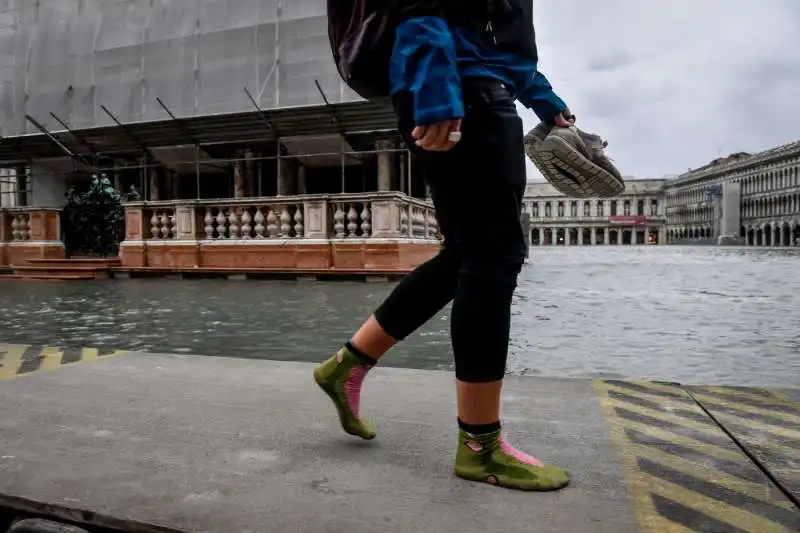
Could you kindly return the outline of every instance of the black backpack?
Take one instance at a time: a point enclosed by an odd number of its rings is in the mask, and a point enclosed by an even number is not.
[[[328,18],[328,31],[332,52],[339,73],[348,86],[368,101],[388,97],[390,90],[388,75],[389,63],[395,39],[395,32],[403,15],[398,11],[398,2],[403,0],[327,0]]]

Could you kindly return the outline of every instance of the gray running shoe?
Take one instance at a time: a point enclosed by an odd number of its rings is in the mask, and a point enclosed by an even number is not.
[[[619,171],[604,152],[608,144],[597,135],[584,132],[574,126],[566,127],[550,126],[542,122],[525,135],[525,149],[528,156],[551,185],[568,197],[612,197],[624,192],[625,184]]]

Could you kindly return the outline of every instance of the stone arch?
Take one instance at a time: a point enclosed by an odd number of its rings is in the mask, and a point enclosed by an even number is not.
[[[781,230],[780,234],[781,238],[780,245],[783,246],[791,246],[792,237],[792,233],[790,224],[785,220],[781,226]]]

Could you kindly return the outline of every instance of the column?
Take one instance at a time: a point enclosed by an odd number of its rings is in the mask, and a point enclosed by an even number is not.
[[[617,231],[617,245],[622,245],[623,243],[623,233],[622,228],[618,228]]]
[[[244,198],[246,195],[246,186],[244,162],[241,160],[234,161],[234,198]]]
[[[551,228],[551,245],[556,245],[557,243],[557,232],[556,228]]]
[[[148,169],[149,181],[149,201],[156,201],[160,200],[160,195],[158,174],[155,168]]]
[[[19,206],[26,206],[29,204],[28,191],[28,178],[27,167],[23,165],[17,165],[14,170],[15,174],[16,194],[16,202],[12,205]]]
[[[591,231],[591,239],[590,244],[592,245],[596,245],[597,243],[597,228],[592,226]]]
[[[571,244],[571,228],[567,226],[564,230],[565,246],[570,246]],[[565,209],[568,209],[568,206],[565,206]]]
[[[303,165],[298,163],[297,174],[298,184],[297,182],[298,188],[298,194],[307,194],[307,190],[306,169]]]
[[[113,183],[114,189],[120,193],[124,193],[128,191],[122,191],[122,179],[121,171],[117,169],[125,163],[114,159],[112,166],[113,166]]]
[[[180,175],[174,171],[169,171],[169,177],[170,193],[171,199],[175,200],[179,198],[180,194],[179,185],[180,187]]]
[[[279,196],[290,195],[294,194],[293,187],[295,183],[294,179],[295,161],[294,159],[282,159],[284,158],[278,160],[278,182],[277,193]]]
[[[377,141],[375,146],[377,151],[377,162],[378,174],[377,179],[378,191],[382,192],[391,190],[391,153],[387,151],[390,149],[390,145],[389,141],[383,140],[381,141]]]
[[[539,240],[539,244],[540,246],[544,246],[545,229],[543,228],[537,228],[536,231],[538,232]]]
[[[606,227],[604,231],[604,243],[605,245],[609,245],[610,243],[610,227]]]
[[[583,227],[579,227],[578,230],[578,245],[582,245],[584,244],[583,239],[584,229]]]

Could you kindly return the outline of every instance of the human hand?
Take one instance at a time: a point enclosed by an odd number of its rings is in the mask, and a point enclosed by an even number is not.
[[[568,108],[563,110],[560,114],[555,117],[555,125],[563,127],[567,127],[575,124],[576,118],[571,112]]]
[[[412,136],[416,141],[416,145],[426,150],[433,151],[445,151],[449,150],[456,145],[460,136],[461,119],[451,119],[427,126],[416,126],[412,132]],[[450,135],[458,132],[459,135]]]

